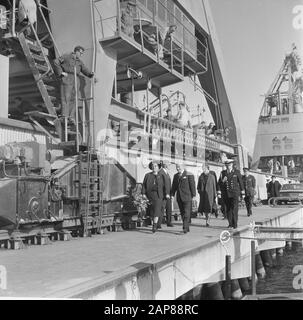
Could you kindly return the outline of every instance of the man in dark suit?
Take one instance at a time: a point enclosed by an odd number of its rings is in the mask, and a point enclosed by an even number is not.
[[[233,167],[233,160],[227,160],[225,163],[227,169],[221,172],[222,185],[220,187],[220,191],[226,195],[227,218],[229,223],[229,228],[237,229],[238,217],[238,207],[240,194],[244,197],[244,187],[241,174],[239,170]]]
[[[161,164],[161,169],[159,170],[159,174],[162,174],[164,178],[165,184],[166,193],[170,196],[163,200],[163,202],[162,213],[158,223],[158,228],[161,228],[161,225],[164,214],[165,211],[166,215],[166,222],[168,227],[173,227],[172,220],[172,209],[171,190],[171,185],[172,185],[170,176],[168,172],[168,168],[169,164],[167,161],[162,161]]]
[[[195,180],[193,175],[185,170],[185,166],[182,164],[177,164],[176,167],[177,172],[174,176],[172,186],[171,195],[174,197],[177,192],[177,202],[179,207],[183,222],[183,231],[185,234],[190,231],[189,228],[189,223],[191,212],[192,204],[192,200],[196,195]]]
[[[244,198],[247,210],[247,215],[250,216],[252,215],[252,206],[255,193],[256,182],[255,177],[250,174],[249,173],[249,169],[247,168],[243,168],[244,173],[243,178],[242,176],[244,186],[245,194],[245,198]]]
[[[276,180],[276,176],[272,176],[272,181],[269,182],[267,186],[267,190],[268,198],[269,199],[273,197],[279,197],[280,195],[281,184]]]

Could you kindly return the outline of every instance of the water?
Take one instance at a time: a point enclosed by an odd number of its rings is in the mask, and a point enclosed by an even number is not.
[[[292,293],[303,293],[303,251],[302,246],[300,248],[286,249],[284,251],[284,256],[278,256],[275,264],[273,268],[266,268],[266,275],[265,279],[258,280],[257,287],[257,294],[269,294]],[[293,273],[294,270],[297,273]],[[294,284],[296,288],[294,288]]]

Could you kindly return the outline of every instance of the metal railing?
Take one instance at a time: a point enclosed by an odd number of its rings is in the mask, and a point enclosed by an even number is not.
[[[155,12],[151,12],[139,2],[136,3],[136,9],[127,11],[127,2],[120,3],[120,0],[116,0],[114,3],[116,7],[116,13],[110,12],[106,17],[104,11],[100,12],[100,8],[106,4],[102,1],[95,4],[95,10],[97,14],[96,23],[101,32],[102,40],[110,39],[122,35],[139,44],[143,53],[146,50],[153,54],[156,58],[158,62],[164,62],[170,69],[178,72],[184,76],[184,70],[186,66],[190,69],[192,69],[190,65],[194,60],[202,66],[204,70],[207,70],[208,58],[208,47],[199,40],[195,35],[193,25],[193,30],[189,30],[183,23],[158,0],[155,0],[158,6],[161,7],[166,16],[170,16],[172,25],[167,22],[160,19]],[[177,31],[170,34],[166,31],[173,25],[177,25]],[[204,71],[196,73],[203,73]]]

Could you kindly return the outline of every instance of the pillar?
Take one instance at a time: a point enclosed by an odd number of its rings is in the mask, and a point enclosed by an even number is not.
[[[211,283],[203,285],[201,297],[201,300],[224,300],[224,298],[221,287],[219,283]]]
[[[238,280],[236,279],[232,280],[231,281],[231,295],[232,299],[237,300],[243,299],[242,298],[243,296]]]
[[[263,265],[261,257],[259,253],[257,253],[255,257],[256,261],[256,272],[258,276],[258,278],[262,278],[261,279],[265,278],[266,274],[266,272]]]
[[[263,264],[263,266],[270,268],[272,268],[273,265],[271,257],[269,250],[263,250],[265,251],[261,251],[260,253]]]

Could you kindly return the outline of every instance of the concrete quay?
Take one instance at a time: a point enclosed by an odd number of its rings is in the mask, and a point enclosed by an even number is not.
[[[122,232],[109,232],[103,235],[97,235],[90,238],[74,238],[70,241],[64,242],[57,241],[45,246],[30,246],[22,250],[0,250],[0,265],[5,267],[7,275],[7,286],[6,290],[0,288],[0,297],[20,297],[69,298],[113,300],[158,300],[163,299],[174,300],[201,284],[218,283],[225,280],[225,257],[227,253],[231,256],[231,273],[232,279],[239,279],[251,277],[251,260],[250,251],[253,232],[249,225],[253,222],[273,227],[303,227],[303,207],[293,208],[289,207],[277,208],[264,206],[253,209],[253,217],[247,217],[245,209],[239,211],[239,228],[235,231],[230,231],[233,236],[224,248],[219,239],[221,232],[227,229],[227,222],[220,217],[211,219],[211,228],[206,228],[204,218],[193,218],[189,234],[183,235],[181,222],[175,222],[173,228],[164,227],[153,235],[149,228],[144,227]],[[257,250],[261,251],[284,247],[285,241],[272,241],[262,240],[257,244]]]

